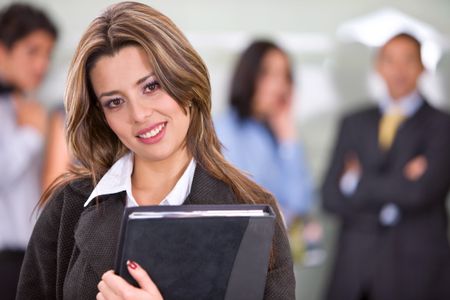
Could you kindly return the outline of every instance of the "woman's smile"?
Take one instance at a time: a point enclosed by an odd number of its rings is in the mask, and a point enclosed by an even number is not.
[[[138,132],[136,136],[140,142],[147,144],[154,144],[160,141],[164,136],[167,123],[168,122],[160,122]]]

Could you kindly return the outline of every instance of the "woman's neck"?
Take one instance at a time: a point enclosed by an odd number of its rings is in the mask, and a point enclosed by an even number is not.
[[[134,167],[131,180],[132,182],[132,193],[134,197],[139,205],[158,205],[166,197],[176,184],[186,169],[192,159],[186,148],[184,147],[166,159],[161,161],[149,161],[135,155],[134,160]]]

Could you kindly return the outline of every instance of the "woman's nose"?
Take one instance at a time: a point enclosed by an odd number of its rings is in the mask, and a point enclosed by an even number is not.
[[[129,100],[129,117],[131,122],[134,123],[142,123],[146,121],[152,114],[154,110],[150,107],[143,105],[140,100],[136,100],[132,99],[134,100]]]

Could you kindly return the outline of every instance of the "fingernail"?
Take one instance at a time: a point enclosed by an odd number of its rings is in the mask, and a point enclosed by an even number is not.
[[[127,266],[134,270],[138,267],[137,263],[131,260],[128,260],[127,262]]]

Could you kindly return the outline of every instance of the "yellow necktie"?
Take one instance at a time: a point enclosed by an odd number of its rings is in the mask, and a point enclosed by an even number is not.
[[[379,129],[379,141],[380,147],[384,150],[388,150],[391,146],[396,134],[398,129],[401,124],[406,118],[406,116],[398,110],[394,110],[383,115],[380,122]]]

